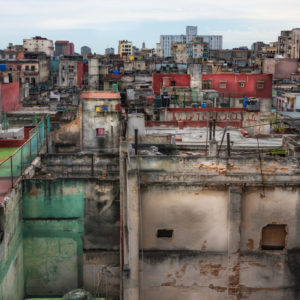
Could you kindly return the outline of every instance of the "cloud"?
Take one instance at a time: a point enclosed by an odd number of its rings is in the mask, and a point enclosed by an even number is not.
[[[243,1],[238,0],[218,1],[211,2],[200,0],[154,0],[150,1],[136,0],[79,0],[51,0],[11,0],[4,2],[1,6],[1,28],[18,28],[21,24],[26,28],[30,28],[37,27],[43,29],[54,29],[58,30],[92,28],[97,25],[108,24],[114,22],[149,22],[202,20],[217,19],[222,20],[253,20],[276,21],[285,22],[283,21],[295,22],[299,21],[300,1],[290,0],[284,1],[272,0],[253,0],[248,4]]]

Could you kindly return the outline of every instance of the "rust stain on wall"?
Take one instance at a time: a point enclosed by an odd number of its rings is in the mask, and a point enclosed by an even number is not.
[[[38,196],[38,188],[35,186],[33,186],[28,194],[30,196]]]
[[[226,287],[216,286],[215,287],[212,283],[211,285],[210,283],[209,288],[214,290],[218,292],[224,292],[228,289]]]
[[[200,274],[202,275],[206,275],[210,274],[216,277],[219,276],[220,271],[225,270],[226,270],[226,268],[221,266],[221,264],[210,264],[202,265],[200,262]]]
[[[255,249],[254,248],[254,243],[253,239],[248,239],[247,245],[246,243],[248,249],[251,250]]]

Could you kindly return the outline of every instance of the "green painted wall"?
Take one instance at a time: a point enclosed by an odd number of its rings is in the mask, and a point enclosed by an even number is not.
[[[12,193],[11,199],[4,208],[1,208],[0,216],[4,231],[4,238],[0,245],[0,300],[8,300],[12,299],[17,300],[24,300],[24,287],[23,264],[23,253],[22,230],[21,196],[20,191]]]
[[[63,180],[32,180],[24,181],[23,194],[24,248],[24,260],[25,292],[27,296],[61,296],[66,292],[76,288],[81,285],[82,279],[82,255],[83,247],[82,243],[84,223],[84,182],[73,180]]]

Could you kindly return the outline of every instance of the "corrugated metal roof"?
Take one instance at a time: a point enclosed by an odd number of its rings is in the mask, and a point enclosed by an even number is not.
[[[92,91],[90,92],[84,92],[81,94],[81,98],[84,99],[120,99],[120,93],[116,93],[103,91]]]

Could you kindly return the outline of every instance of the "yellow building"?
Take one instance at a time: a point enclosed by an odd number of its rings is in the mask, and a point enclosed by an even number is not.
[[[124,41],[119,41],[118,54],[122,57],[124,55],[132,56],[133,54],[133,47],[132,42],[126,41],[128,40],[122,40]]]

